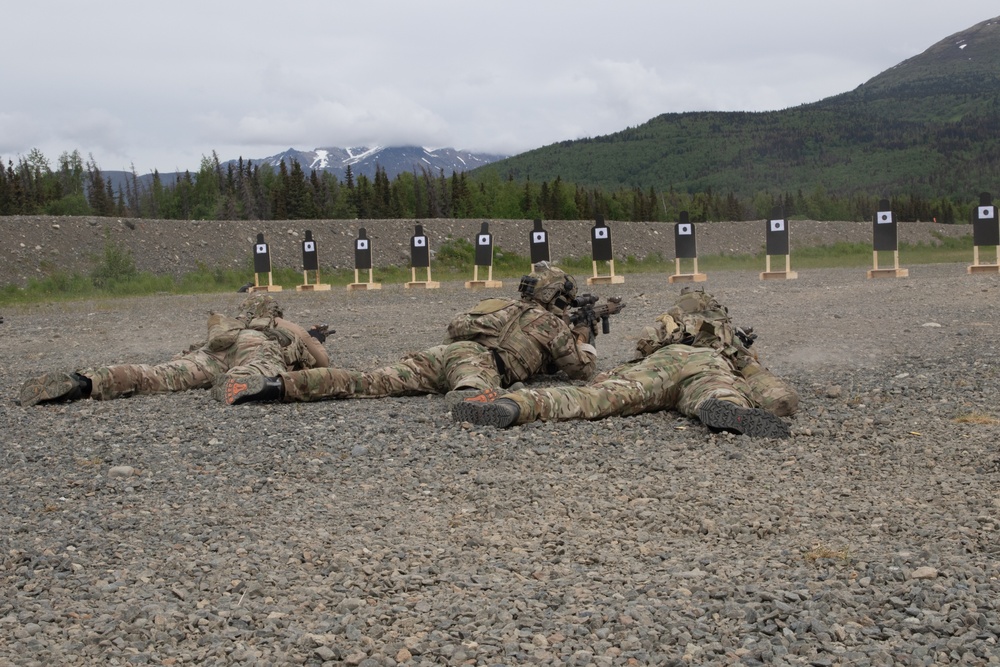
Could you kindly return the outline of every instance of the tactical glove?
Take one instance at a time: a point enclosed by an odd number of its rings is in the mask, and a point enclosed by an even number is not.
[[[328,335],[336,332],[329,329],[329,325],[323,324],[317,324],[310,328],[307,333],[312,337],[319,341],[321,344],[324,343]]]
[[[757,338],[757,334],[753,332],[753,327],[748,327],[744,328],[740,327],[735,330],[736,335],[745,348],[749,349]]]
[[[594,323],[583,323],[574,327],[572,331],[579,342],[593,345],[596,339],[596,333]]]

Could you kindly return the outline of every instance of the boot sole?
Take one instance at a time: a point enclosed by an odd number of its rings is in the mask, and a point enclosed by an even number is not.
[[[260,375],[247,375],[249,376],[227,377],[222,384],[217,393],[213,392],[215,398],[228,405],[237,405],[251,400],[265,389],[267,382],[267,377]]]
[[[709,398],[699,409],[700,420],[707,426],[711,428],[734,432],[752,437],[783,439],[790,437],[790,428],[783,420],[765,410],[757,408],[744,408],[727,402]]]
[[[488,403],[473,401],[463,401],[452,408],[453,419],[457,421],[464,421],[479,425],[487,425],[499,428],[505,428],[511,426],[516,419],[509,411],[493,403]]]
[[[450,391],[445,394],[446,404],[451,408],[464,401],[473,399],[482,396],[481,401],[487,401],[494,400],[500,395],[496,390],[488,389],[484,390],[480,389],[459,389]]]
[[[20,395],[20,405],[24,407],[33,406],[41,402],[67,398],[79,388],[78,384],[69,374],[57,372],[45,374],[37,378],[27,381],[22,387]]]

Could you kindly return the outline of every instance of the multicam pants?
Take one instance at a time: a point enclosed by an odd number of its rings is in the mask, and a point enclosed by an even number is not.
[[[449,344],[436,346],[407,357],[397,363],[367,372],[333,368],[316,368],[280,374],[285,388],[284,401],[314,401],[327,399],[368,398],[443,393],[456,388],[484,389],[501,386],[502,381],[491,350],[475,342],[461,341]]]
[[[750,387],[721,354],[712,349],[675,344],[663,347],[645,358],[625,364],[598,376],[585,386],[567,386],[514,391],[502,397],[516,401],[520,409],[519,424],[537,420],[556,421],[579,419],[595,420],[612,416],[625,416],[673,408],[688,416],[696,416],[699,405],[708,398],[725,400],[743,407],[755,407]]]
[[[757,362],[751,359],[743,362],[743,366],[739,371],[751,389],[751,396],[755,404],[777,416],[790,416],[796,412],[800,399],[797,391],[790,385]]]
[[[184,354],[168,362],[156,365],[133,364],[84,369],[78,372],[89,378],[93,385],[91,398],[105,400],[139,394],[154,394],[210,387],[216,378],[228,372],[236,374],[261,374],[273,377],[286,369],[281,347],[278,342],[267,338],[263,333],[250,329],[241,331],[232,345],[219,351],[210,351],[206,346]]]

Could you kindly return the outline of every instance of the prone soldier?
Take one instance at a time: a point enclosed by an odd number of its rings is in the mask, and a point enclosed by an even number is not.
[[[596,350],[592,343],[592,325],[585,322],[571,328],[565,319],[578,290],[573,277],[547,263],[539,263],[531,274],[524,276],[519,285],[520,299],[489,298],[482,301],[470,311],[457,316],[449,323],[445,343],[406,357],[395,364],[365,372],[338,368],[319,368],[271,375],[228,377],[213,392],[214,397],[228,404],[238,404],[250,401],[301,401],[446,393],[450,402],[478,394],[483,390],[512,386],[542,372],[563,371],[570,379],[585,380],[592,376],[596,367]]]
[[[152,394],[211,387],[222,375],[272,374],[286,370],[312,368],[329,365],[329,358],[322,344],[330,330],[327,325],[316,325],[308,331],[283,317],[283,311],[273,297],[255,292],[243,300],[235,317],[217,313],[209,314],[207,339],[167,362],[158,365],[128,364],[83,369],[72,372],[50,372],[26,381],[21,388],[20,402],[23,407],[53,401],[89,398],[104,400],[140,394]]]
[[[786,438],[790,433],[789,426],[779,417],[794,414],[800,400],[795,389],[768,371],[748,349],[754,338],[751,332],[733,329],[727,309],[703,291],[685,291],[674,305],[656,320],[656,325],[645,329],[637,344],[639,358],[600,375],[586,385],[519,390],[503,394],[485,393],[457,403],[451,410],[454,420],[504,427],[540,420],[602,419],[611,416],[625,416],[673,408],[685,415],[697,418],[710,428],[741,433],[754,437]]]

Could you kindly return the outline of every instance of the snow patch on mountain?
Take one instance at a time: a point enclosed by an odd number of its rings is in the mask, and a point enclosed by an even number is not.
[[[444,147],[438,148],[411,146],[375,146],[325,147],[306,151],[290,148],[279,154],[257,159],[249,159],[253,164],[270,166],[277,169],[283,161],[288,169],[295,161],[306,171],[320,171],[334,174],[341,181],[345,180],[348,167],[355,178],[362,175],[373,180],[377,169],[383,169],[390,180],[403,173],[428,173],[435,177],[443,172],[446,176],[467,171],[509,157],[505,155],[476,153]],[[236,164],[237,160],[231,160],[224,164]]]

